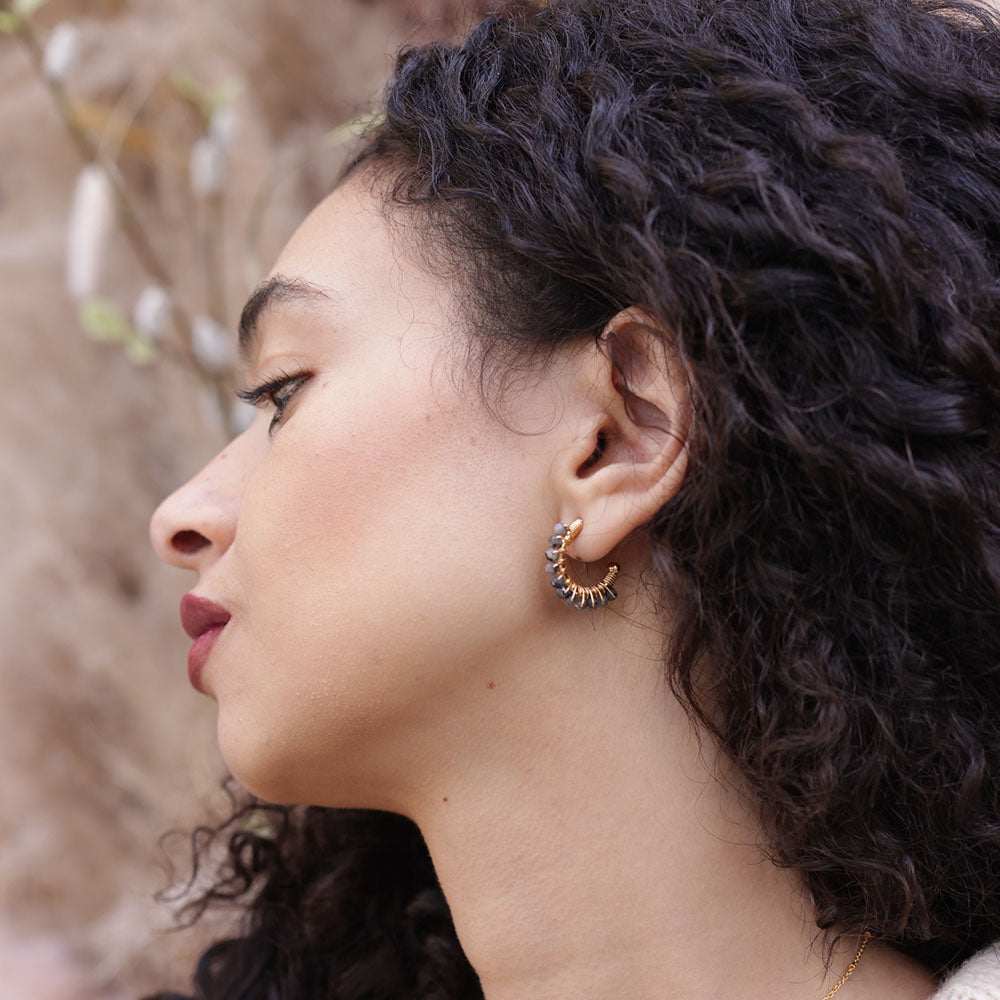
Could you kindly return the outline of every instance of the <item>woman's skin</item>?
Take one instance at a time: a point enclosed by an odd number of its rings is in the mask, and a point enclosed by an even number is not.
[[[854,937],[840,943],[830,965],[796,876],[765,861],[737,783],[695,732],[663,681],[663,624],[652,589],[637,578],[649,555],[635,530],[684,484],[687,401],[682,371],[660,351],[651,319],[635,309],[615,316],[598,344],[577,345],[483,399],[476,366],[468,364],[459,290],[427,271],[402,226],[387,227],[368,178],[351,178],[319,205],[290,240],[269,276],[294,283],[300,295],[278,294],[261,313],[245,361],[244,382],[249,388],[278,373],[309,372],[269,437],[273,406],[159,508],[150,525],[156,551],[170,564],[198,571],[196,592],[231,611],[203,672],[203,687],[218,702],[220,746],[240,782],[266,800],[395,810],[416,820],[428,843],[462,943],[489,1000],[719,1000],[820,1000],[858,947]],[[583,517],[584,529],[572,547],[578,579],[598,580],[612,559],[622,565],[618,601],[597,612],[569,609],[556,598],[542,564],[553,523]],[[874,942],[838,997],[925,1000],[935,985],[925,969]],[[622,371],[632,394],[626,413]]]

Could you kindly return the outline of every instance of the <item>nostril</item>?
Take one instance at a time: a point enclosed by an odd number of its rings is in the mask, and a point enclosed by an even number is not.
[[[191,530],[182,530],[174,535],[171,539],[171,545],[178,551],[184,554],[192,554],[209,544],[208,539],[197,531]]]

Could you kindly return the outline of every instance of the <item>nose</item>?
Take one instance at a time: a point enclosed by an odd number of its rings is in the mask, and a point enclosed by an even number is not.
[[[224,449],[198,473],[161,503],[151,517],[150,534],[153,547],[159,557],[170,565],[202,572],[219,558],[229,547],[235,535],[246,472],[245,464],[240,461],[239,438]]]

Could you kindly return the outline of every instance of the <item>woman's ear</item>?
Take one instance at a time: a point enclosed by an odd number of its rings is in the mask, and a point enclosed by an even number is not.
[[[585,562],[601,560],[677,492],[685,475],[690,417],[690,396],[686,374],[670,344],[669,334],[650,314],[635,307],[619,312],[607,325],[598,341],[582,355],[567,401],[572,441],[553,466],[554,485],[560,504],[559,517],[564,524],[581,517],[585,523],[571,550],[574,557]]]

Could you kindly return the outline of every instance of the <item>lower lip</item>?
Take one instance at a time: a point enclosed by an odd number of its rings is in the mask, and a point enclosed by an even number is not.
[[[202,673],[209,654],[216,639],[225,626],[225,622],[209,629],[198,637],[191,646],[188,657],[188,674],[191,685],[200,693],[204,693],[204,688],[202,684]]]

